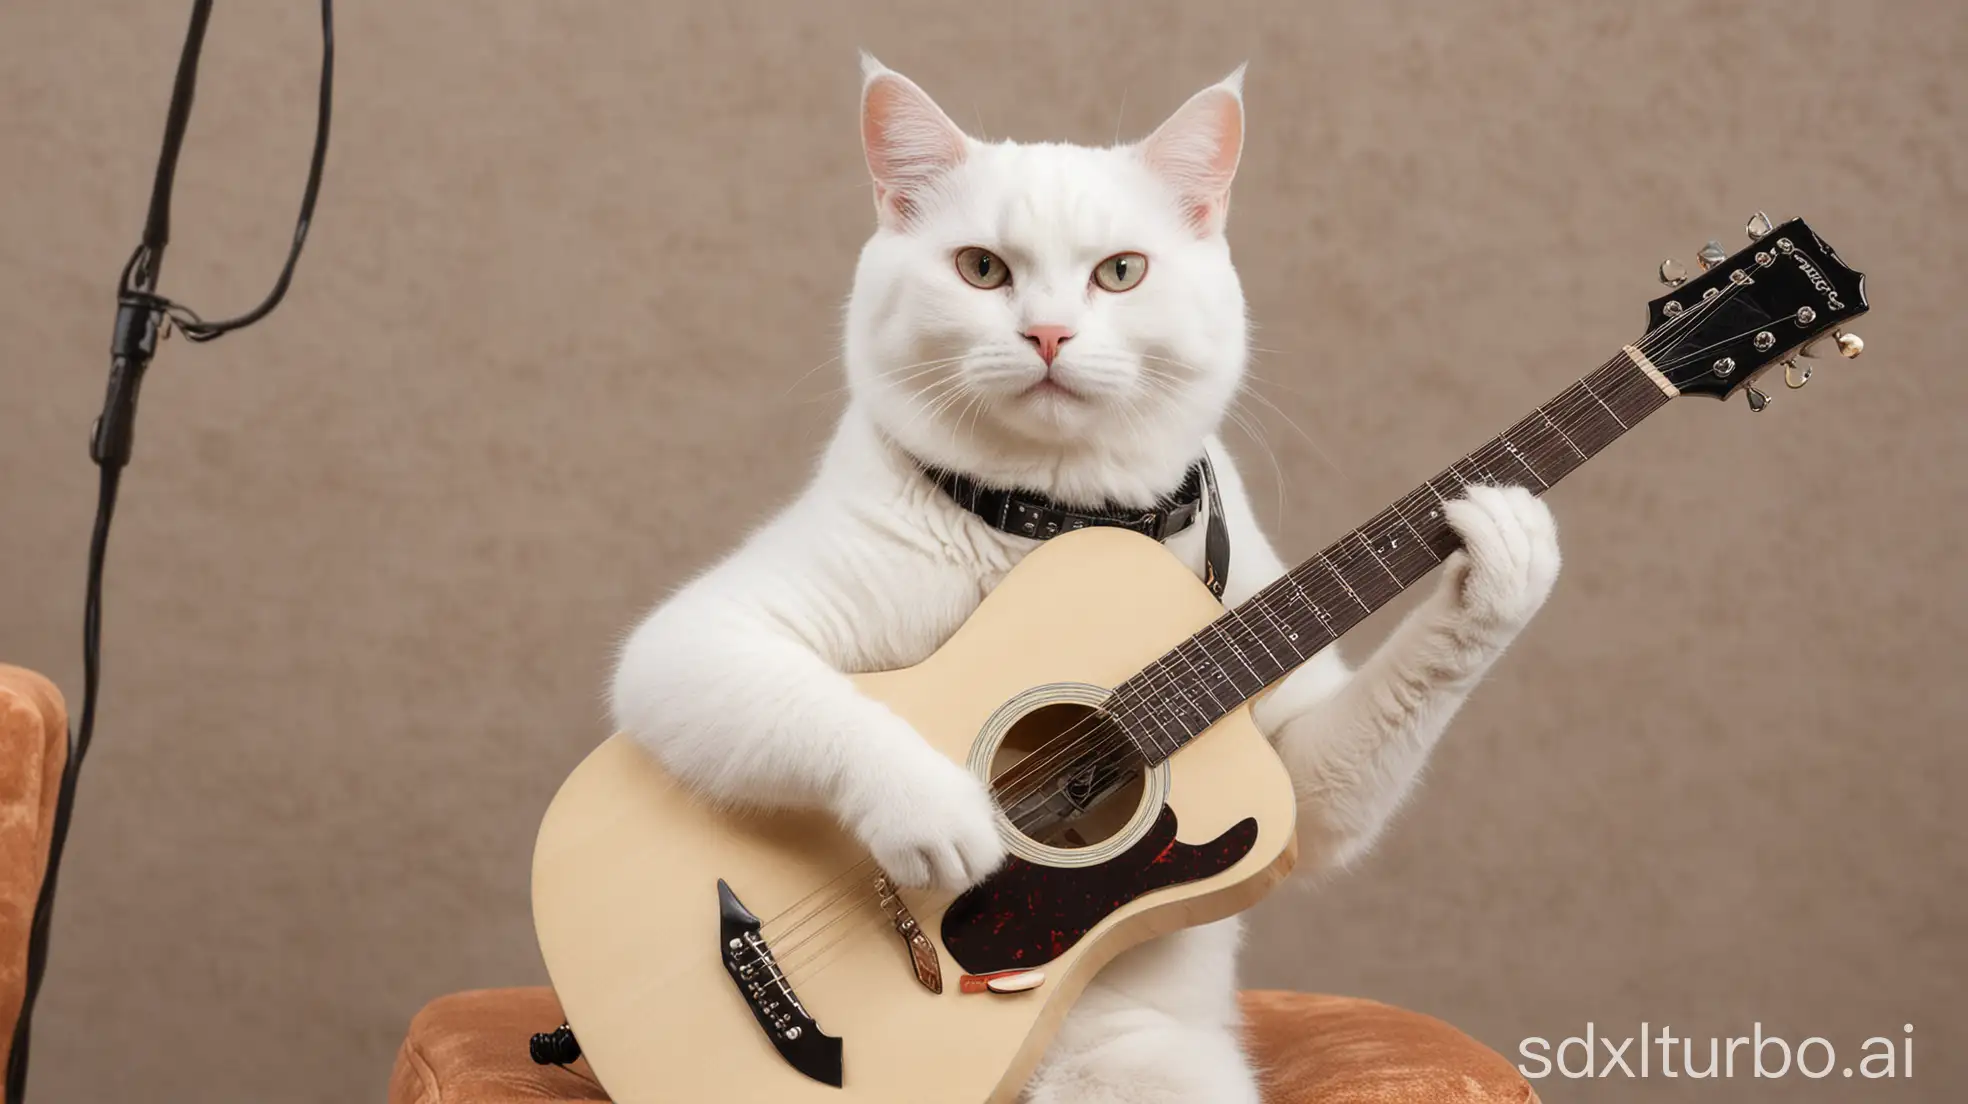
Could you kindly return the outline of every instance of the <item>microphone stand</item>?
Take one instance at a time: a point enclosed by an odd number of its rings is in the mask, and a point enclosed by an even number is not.
[[[284,298],[310,225],[325,161],[332,97],[333,41],[331,0],[321,0],[323,48],[315,144],[296,229],[287,258],[270,294],[252,311],[232,319],[210,322],[155,291],[169,237],[171,199],[177,163],[193,102],[198,67],[212,0],[196,0],[179,62],[142,240],[125,266],[119,282],[117,311],[111,342],[111,363],[104,405],[91,433],[90,456],[100,469],[99,495],[89,554],[85,592],[84,633],[85,682],[79,726],[70,732],[53,818],[47,860],[31,923],[22,1001],[8,1054],[5,1083],[5,1104],[24,1103],[34,1006],[46,968],[54,899],[81,766],[93,739],[100,686],[100,640],[102,573],[121,474],[131,459],[138,394],[160,339],[172,325],[194,342],[211,340],[264,318]]]

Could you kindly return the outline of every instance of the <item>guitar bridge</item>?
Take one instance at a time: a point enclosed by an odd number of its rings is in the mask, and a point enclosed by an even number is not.
[[[763,923],[744,906],[722,878],[717,882],[720,918],[721,959],[744,1000],[778,1054],[798,1071],[817,1081],[840,1088],[843,1078],[842,1039],[824,1034],[795,995],[760,930]]]
[[[940,962],[935,948],[885,874],[878,874],[874,882],[874,887],[880,897],[880,907],[889,918],[900,936],[910,957],[915,976],[920,985],[932,994],[941,994],[943,990]]]

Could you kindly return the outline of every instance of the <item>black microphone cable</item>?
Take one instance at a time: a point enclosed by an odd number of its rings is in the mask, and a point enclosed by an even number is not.
[[[51,831],[46,866],[30,928],[24,991],[7,1061],[5,1099],[8,1104],[22,1104],[25,1098],[32,1016],[46,966],[55,891],[81,767],[93,739],[99,693],[102,572],[121,473],[131,458],[137,395],[158,341],[171,325],[193,342],[208,341],[255,323],[273,311],[285,296],[311,224],[323,170],[329,134],[333,61],[332,0],[321,0],[322,53],[315,141],[295,231],[283,266],[271,291],[260,304],[238,317],[210,322],[155,291],[170,228],[170,205],[177,163],[192,105],[198,66],[212,0],[196,0],[179,63],[142,239],[125,266],[120,279],[107,395],[91,436],[90,456],[100,469],[99,495],[87,565],[83,638],[85,680],[79,726],[70,731]]]

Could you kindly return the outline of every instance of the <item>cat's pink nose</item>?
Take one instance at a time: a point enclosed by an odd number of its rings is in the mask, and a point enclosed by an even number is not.
[[[1063,325],[1035,325],[1025,331],[1024,336],[1034,345],[1045,364],[1049,368],[1057,356],[1061,346],[1074,335],[1074,331]]]

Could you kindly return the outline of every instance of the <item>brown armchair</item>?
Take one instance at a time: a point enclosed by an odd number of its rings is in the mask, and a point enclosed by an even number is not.
[[[21,668],[0,664],[0,1039],[12,1038],[24,994],[28,938],[48,853],[49,837],[67,749],[67,712],[61,693],[45,677]]]
[[[1536,1104],[1536,1094],[1506,1059],[1455,1028],[1432,1017],[1363,999],[1273,991],[1248,991],[1243,998],[1248,1046],[1265,1075],[1267,1104]],[[530,1035],[561,1023],[560,1008],[550,988],[472,990],[435,999],[416,1016],[399,1052],[391,1083],[390,1104],[607,1104],[607,1097],[582,1062],[566,1068],[533,1065],[526,1046]]]

